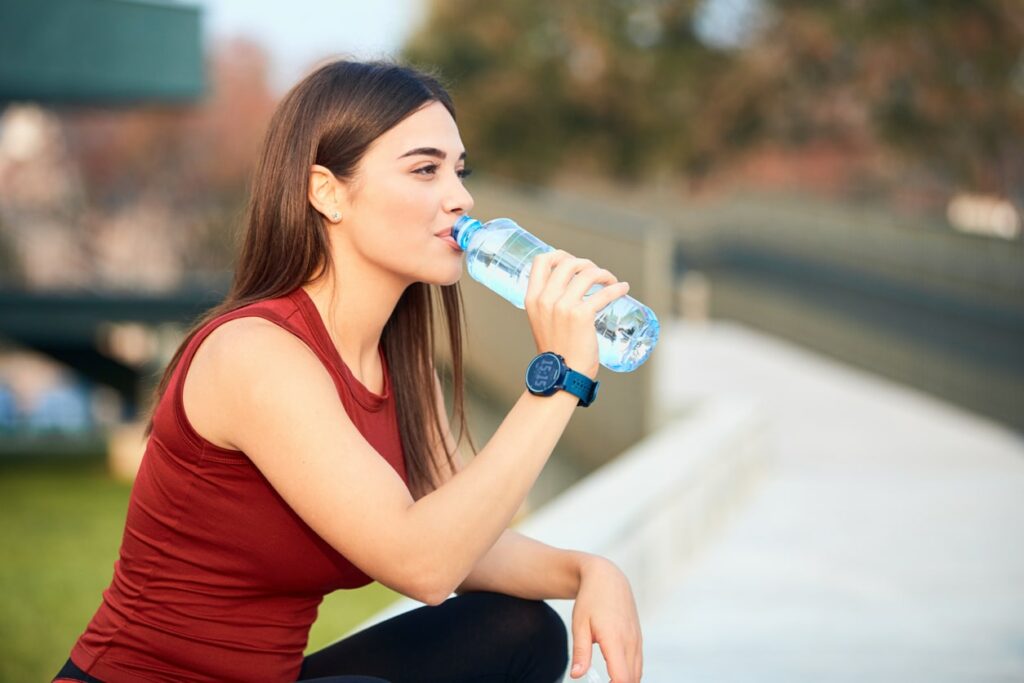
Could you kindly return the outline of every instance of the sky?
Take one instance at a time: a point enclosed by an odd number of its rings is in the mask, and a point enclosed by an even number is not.
[[[200,6],[202,12],[201,26],[206,44],[221,38],[242,35],[257,39],[271,54],[271,87],[281,95],[307,72],[315,61],[331,56],[349,56],[360,59],[394,56],[406,39],[422,21],[428,8],[427,0],[180,0],[183,4]],[[765,0],[701,0],[697,7],[694,20],[698,36],[707,43],[725,49],[738,47],[764,17]]]
[[[186,4],[200,6],[202,13],[201,24],[205,43],[229,36],[244,35],[255,39],[267,48],[272,60],[270,78],[272,87],[281,94],[302,77],[316,60],[333,55],[366,59],[393,56],[422,19],[426,10],[426,0],[388,0],[383,2],[372,0],[293,0],[289,2],[266,0],[189,0]]]

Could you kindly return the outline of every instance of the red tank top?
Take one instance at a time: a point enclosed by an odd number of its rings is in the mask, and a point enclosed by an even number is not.
[[[290,681],[297,679],[309,631],[324,595],[337,589],[362,587],[373,581],[325,542],[291,509],[243,452],[218,447],[198,434],[184,416],[181,382],[199,345],[214,328],[231,319],[253,316],[268,319],[300,338],[314,351],[334,380],[340,400],[359,432],[407,482],[389,374],[382,346],[380,350],[384,373],[383,395],[376,395],[359,382],[341,359],[312,300],[301,287],[286,295],[246,306],[210,321],[190,340],[154,413],[154,424],[130,498],[119,557],[101,605],[71,651],[71,658],[81,669],[109,683],[124,681]]]

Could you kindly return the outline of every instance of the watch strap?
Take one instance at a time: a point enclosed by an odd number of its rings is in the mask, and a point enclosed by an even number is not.
[[[578,406],[588,407],[596,397],[599,381],[593,380],[586,376],[567,367],[563,388],[579,398]]]

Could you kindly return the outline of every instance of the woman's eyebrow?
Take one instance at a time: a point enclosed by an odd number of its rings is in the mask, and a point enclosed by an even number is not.
[[[447,156],[446,152],[437,148],[431,147],[420,147],[411,150],[400,156],[399,159],[410,156],[419,155],[423,155],[435,157],[444,160]],[[464,160],[468,154],[464,151],[459,155],[459,160]]]

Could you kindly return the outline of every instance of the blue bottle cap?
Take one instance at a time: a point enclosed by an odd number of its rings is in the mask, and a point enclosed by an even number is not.
[[[468,215],[462,215],[455,223],[452,230],[452,236],[462,250],[465,251],[471,236],[477,230],[483,227],[483,224],[478,220]]]

